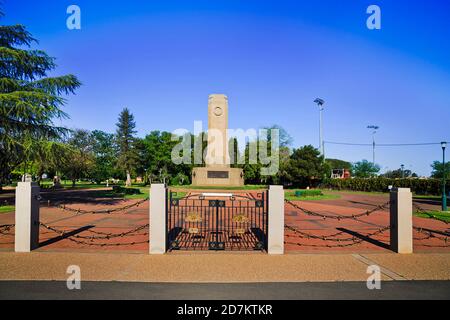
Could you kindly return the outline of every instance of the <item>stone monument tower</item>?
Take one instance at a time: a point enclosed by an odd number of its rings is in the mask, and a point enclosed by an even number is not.
[[[228,126],[228,99],[226,95],[220,94],[213,94],[209,96],[208,105],[208,135],[207,154],[205,159],[206,167],[198,167],[193,169],[192,174],[192,184],[195,186],[242,186],[244,183],[243,174],[243,170],[239,168],[230,168],[230,160],[228,147],[229,139],[227,132]]]

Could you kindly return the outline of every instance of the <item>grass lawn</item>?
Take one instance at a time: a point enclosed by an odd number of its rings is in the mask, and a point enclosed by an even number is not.
[[[450,222],[450,211],[445,211],[447,212],[441,211],[431,211],[427,212],[415,212],[414,215],[419,217],[426,218],[434,218],[448,222]]]
[[[98,193],[97,197],[105,197],[129,199],[142,199],[149,198],[149,193],[150,189],[147,185],[147,187],[131,187],[131,188],[140,190],[140,194],[130,194],[118,193],[114,192],[111,190],[99,190]],[[180,198],[185,196],[187,192],[179,192],[177,191],[175,198]]]
[[[428,200],[440,201],[439,202],[442,200],[442,196],[440,195],[413,195],[414,200],[415,199]]]
[[[326,190],[326,192],[330,194],[341,193],[357,194],[366,195],[389,195],[389,192],[372,192],[362,191],[344,190]]]
[[[77,181],[75,185],[75,187],[72,187],[72,181],[70,180],[61,180],[61,187],[65,188],[84,188],[88,189],[103,188],[107,187],[105,182],[104,182],[100,184],[93,183],[89,181]],[[41,185],[45,187],[45,186],[50,187],[53,185],[53,181],[46,179],[48,180],[45,180],[41,181]],[[142,187],[145,185],[142,183],[134,183],[133,182],[132,187]],[[117,185],[125,187],[125,185],[123,181],[121,183],[117,184]],[[113,187],[111,186],[115,185],[110,183],[108,187]]]
[[[87,189],[104,188],[106,187],[106,183],[104,184],[97,184],[89,182],[82,181],[80,182],[76,182],[75,187],[72,186],[72,182],[70,181],[61,181],[61,186],[64,188],[74,188]],[[52,186],[52,183],[50,182],[45,182],[41,184],[44,185]]]
[[[265,185],[246,185],[239,187],[231,187],[211,186],[198,186],[186,185],[184,186],[171,186],[170,188],[175,191],[177,190],[175,189],[191,189],[206,190],[210,189],[211,190],[258,190],[265,189],[269,188]]]
[[[135,189],[139,189],[141,193],[139,194],[128,195],[124,195],[124,198],[127,199],[141,199],[148,198],[149,196],[149,187],[140,187],[132,186],[131,188]]]
[[[15,206],[11,205],[6,205],[8,206],[0,206],[0,214],[3,213],[13,212],[15,210]]]
[[[138,194],[127,194],[124,192],[114,192],[111,187],[111,189],[94,191],[91,195],[92,196],[98,198],[113,198],[134,199],[144,199],[148,197],[149,197],[149,188],[139,187],[141,188],[131,187],[133,189],[139,189],[140,193]]]
[[[295,192],[300,190],[289,190],[285,191],[285,198],[286,200],[295,201],[306,201],[327,200],[331,200],[340,198],[340,195],[337,194],[327,193],[326,192],[321,195],[309,196],[308,195],[299,197],[295,195]]]
[[[381,192],[375,191],[371,192],[367,191],[363,191],[343,190],[323,190],[326,192],[331,194],[338,193],[358,194],[365,195],[389,195],[389,192]],[[442,199],[442,195],[421,195],[413,194],[413,198],[416,199],[436,200],[439,201]]]

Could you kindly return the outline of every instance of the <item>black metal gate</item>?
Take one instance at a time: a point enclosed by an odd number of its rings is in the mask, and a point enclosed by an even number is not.
[[[167,227],[167,250],[267,250],[267,235],[268,217],[267,213],[268,203],[268,190],[254,196],[244,195],[196,194],[178,198],[174,192],[169,192],[168,197],[166,223]]]

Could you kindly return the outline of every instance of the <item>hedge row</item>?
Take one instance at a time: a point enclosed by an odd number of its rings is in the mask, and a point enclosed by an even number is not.
[[[298,197],[306,197],[315,196],[319,196],[323,195],[322,191],[320,190],[310,189],[312,190],[308,190],[304,189],[306,190],[296,190],[294,193],[295,196]]]
[[[410,188],[413,193],[425,195],[440,195],[442,191],[442,181],[437,179],[418,179],[412,178],[398,179],[378,177],[366,179],[361,178],[343,179],[329,179],[323,182],[321,186],[323,188],[327,188],[335,190],[351,190],[356,191],[379,192],[389,192],[389,186],[397,187]],[[450,191],[450,181],[447,181],[446,187],[447,192]]]
[[[128,195],[132,195],[141,194],[141,193],[140,189],[136,188],[122,187],[123,186],[114,185],[112,189],[114,193]]]

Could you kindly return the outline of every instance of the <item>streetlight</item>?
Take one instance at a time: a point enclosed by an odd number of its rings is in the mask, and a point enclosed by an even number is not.
[[[441,144],[443,152],[443,164],[442,162],[443,168],[442,187],[442,211],[447,211],[447,204],[446,185],[446,170],[445,155],[445,151],[447,143],[445,142],[441,142]]]
[[[323,106],[325,102],[324,100],[320,98],[317,98],[313,101],[318,105],[319,109],[320,117],[319,123],[320,127],[319,134],[319,148],[322,155],[325,159],[324,149],[323,134],[323,122],[322,111],[324,110],[324,106]]]
[[[375,133],[376,135],[378,128],[379,130],[379,126],[375,125],[371,125],[367,126],[368,129],[372,129],[373,131],[372,130],[373,144],[373,165],[375,165]]]
[[[403,164],[401,164],[401,170],[402,180],[404,177],[404,169],[405,165]]]

